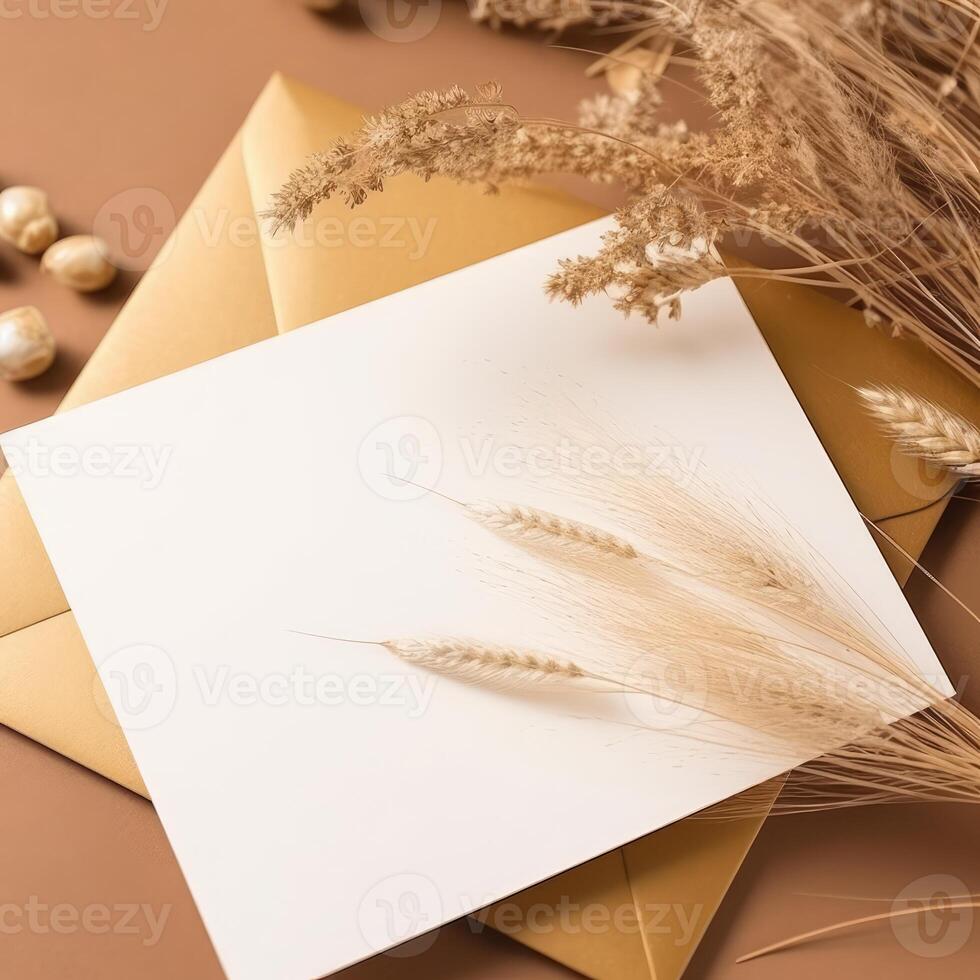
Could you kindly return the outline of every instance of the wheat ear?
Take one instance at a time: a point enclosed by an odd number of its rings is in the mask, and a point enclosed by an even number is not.
[[[935,403],[899,387],[859,387],[858,393],[869,412],[902,450],[947,468],[957,476],[980,478],[980,430],[961,416]]]
[[[587,678],[600,679],[584,670],[573,662],[522,650],[451,639],[431,640],[400,639],[385,641],[381,645],[406,662],[474,683],[549,683]]]
[[[587,524],[569,519],[549,512],[512,504],[500,504],[490,501],[479,501],[465,505],[471,517],[486,527],[506,536],[515,538],[527,543],[551,543],[564,548],[598,556],[613,555],[630,560],[638,558],[637,550],[626,540]]]

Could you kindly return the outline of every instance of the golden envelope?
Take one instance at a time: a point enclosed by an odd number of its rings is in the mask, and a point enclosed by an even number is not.
[[[506,189],[498,198],[436,180],[426,184],[411,177],[400,178],[353,213],[332,201],[320,208],[301,233],[285,240],[258,239],[256,218],[287,173],[315,149],[360,124],[359,110],[279,76],[273,78],[172,236],[68,394],[62,407],[69,408],[283,332],[598,217],[590,206],[545,189]],[[974,392],[946,368],[903,341],[891,341],[866,328],[857,314],[804,288],[742,282],[744,298],[862,512],[875,519],[921,508],[916,513],[889,521],[887,531],[917,556],[938,519],[947,486],[894,453],[860,412],[847,382],[900,381],[967,413]],[[515,901],[527,907],[572,901],[575,909],[631,907],[642,922],[643,929],[508,929],[517,938],[591,976],[672,980],[680,975],[755,836],[759,820],[720,824],[686,820],[529,890]],[[10,472],[0,480],[0,678],[0,721],[136,792],[146,792],[120,729],[115,725],[75,622]],[[886,553],[901,578],[910,568],[886,546]],[[664,916],[663,909],[685,911],[683,924]],[[254,465],[263,465],[259,446]]]

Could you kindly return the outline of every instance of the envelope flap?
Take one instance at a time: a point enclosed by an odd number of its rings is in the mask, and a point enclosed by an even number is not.
[[[0,716],[4,725],[22,733],[143,796],[148,795],[126,741],[103,691],[90,655],[71,612],[47,619],[4,637],[0,642]]]
[[[386,182],[384,193],[374,195],[352,211],[339,198],[321,203],[305,223],[273,239],[265,227],[262,239],[270,290],[280,331],[287,331],[552,235],[601,216],[602,210],[544,187],[504,188],[499,195],[487,196],[479,188],[437,178],[427,182],[406,174]],[[361,125],[363,112],[296,81],[278,75],[272,79],[251,112],[243,131],[245,160],[255,211],[263,212],[288,175],[314,153]]]
[[[0,591],[4,596],[4,602],[0,606],[0,638],[68,610],[68,604],[11,471],[7,470],[0,478],[0,541],[4,542],[0,554]]]
[[[476,918],[543,954],[589,976],[630,980],[657,980],[641,925],[640,914],[625,866],[624,849],[617,849],[481,911]]]
[[[761,818],[717,821],[695,817],[674,824],[657,833],[649,835],[623,848],[624,871],[644,925],[643,933],[656,980],[673,980],[680,977],[724,898],[741,863],[754,841],[763,822]],[[776,800],[781,783],[777,781],[754,790],[757,799]]]
[[[240,141],[236,137],[156,258],[66,396],[58,411],[72,408],[274,335],[275,325],[261,252],[253,238],[251,245],[232,242],[214,232],[240,216],[254,223],[249,192],[242,171]],[[0,592],[6,599],[0,606],[0,638],[67,610],[68,605],[15,483],[13,472],[7,471],[0,480]]]

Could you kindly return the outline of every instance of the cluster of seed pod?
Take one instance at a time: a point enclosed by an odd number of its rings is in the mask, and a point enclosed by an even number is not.
[[[23,252],[33,255],[43,253],[40,266],[42,271],[52,276],[59,283],[80,292],[90,292],[106,288],[116,277],[117,269],[109,259],[106,244],[93,235],[75,235],[58,240],[59,226],[45,192],[39,188],[27,186],[11,186],[0,192],[0,238]],[[11,381],[21,381],[36,377],[48,369],[55,358],[56,342],[41,311],[33,306],[22,306],[0,314],[0,378]]]

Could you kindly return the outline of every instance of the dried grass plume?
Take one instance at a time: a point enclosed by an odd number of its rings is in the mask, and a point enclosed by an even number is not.
[[[869,325],[914,336],[975,381],[980,377],[980,55],[980,0],[669,0],[642,0],[638,3],[550,0],[481,0],[473,13],[489,23],[555,28],[584,24],[657,38],[695,68],[703,95],[713,109],[711,126],[699,129],[661,119],[660,69],[645,72],[634,89],[587,99],[574,122],[528,116],[505,100],[498,85],[420,93],[369,118],[361,129],[310,158],[275,195],[269,214],[275,227],[289,226],[309,215],[318,202],[337,195],[354,207],[401,172],[480,184],[492,191],[502,183],[560,171],[623,187],[630,197],[596,255],[567,258],[546,285],[552,295],[575,303],[589,295],[608,291],[623,311],[677,316],[682,293],[727,273],[711,245],[748,239],[770,242],[798,256],[795,267],[740,271],[745,275],[820,285],[862,309]]]

